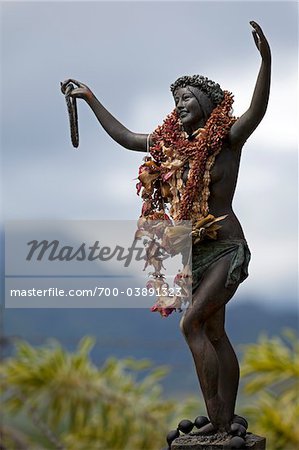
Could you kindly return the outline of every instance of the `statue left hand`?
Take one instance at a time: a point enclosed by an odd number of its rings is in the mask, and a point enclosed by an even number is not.
[[[250,25],[252,26],[254,30],[252,32],[255,43],[260,53],[263,60],[270,60],[271,56],[270,47],[266,38],[261,28],[256,22],[252,21],[250,21]]]

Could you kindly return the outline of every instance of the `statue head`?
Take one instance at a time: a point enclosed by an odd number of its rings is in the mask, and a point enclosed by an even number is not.
[[[214,108],[223,100],[224,94],[219,85],[205,77],[197,75],[191,76],[184,76],[177,79],[171,86],[171,90],[173,94],[178,114],[186,132],[190,134],[200,127],[203,127]]]

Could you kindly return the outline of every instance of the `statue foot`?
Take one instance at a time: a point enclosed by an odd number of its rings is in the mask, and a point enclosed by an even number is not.
[[[204,416],[198,416],[193,422],[187,419],[180,421],[176,429],[169,432],[166,438],[168,444],[170,449],[173,441],[180,436],[180,432],[184,434],[189,434],[195,426],[199,430],[195,433],[201,435],[212,435],[217,433],[221,430],[210,422],[208,418]],[[241,447],[233,447],[236,445],[243,445],[245,442],[246,431],[248,426],[246,419],[240,416],[235,415],[231,424],[227,429],[228,433],[232,436],[228,443],[233,446],[230,448],[243,448]]]
[[[246,435],[246,431],[248,427],[248,421],[243,417],[238,415],[234,415],[232,422],[230,426],[226,427],[226,431],[233,436],[237,436],[242,437]],[[221,430],[210,422],[208,418],[203,416],[200,416],[195,419],[194,424],[198,429],[197,433],[207,435],[213,434],[224,430]]]
[[[199,428],[198,432],[199,434],[203,434],[208,435],[216,433],[218,431],[215,426],[211,423],[209,423]]]

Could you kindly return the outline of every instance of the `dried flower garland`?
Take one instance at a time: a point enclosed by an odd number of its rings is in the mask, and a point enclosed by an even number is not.
[[[193,237],[197,243],[205,237],[216,239],[217,231],[220,227],[216,222],[223,220],[226,216],[216,218],[209,214],[208,200],[210,193],[209,187],[211,170],[232,125],[237,119],[231,116],[233,97],[231,93],[223,90],[223,100],[215,107],[206,123],[205,127],[195,131],[190,139],[184,131],[176,110],[166,117],[162,125],[157,128],[152,135],[153,145],[150,150],[151,157],[146,157],[144,163],[139,169],[137,188],[137,194],[141,193],[143,203],[141,217],[150,220],[165,220],[172,221],[193,220]],[[174,298],[171,305],[168,299],[160,298],[151,310],[160,312],[164,316],[168,316],[174,309],[179,309],[180,299]],[[189,168],[187,180],[185,184],[183,178],[184,171]],[[189,278],[190,268],[185,266],[181,275],[187,273]],[[161,282],[162,273],[156,273],[155,278]]]
[[[142,189],[141,196],[143,200],[142,215],[150,219],[158,219],[157,213],[161,215],[166,212],[167,203],[170,205],[170,217],[175,220],[190,220],[208,216],[209,211],[208,204],[209,193],[210,173],[216,157],[222,147],[223,142],[236,119],[230,115],[233,101],[233,97],[231,93],[224,91],[224,99],[213,111],[204,128],[198,130],[197,134],[192,140],[188,140],[187,136],[183,129],[175,110],[165,119],[163,125],[158,127],[152,135],[153,145],[150,152],[153,158],[147,158],[139,170],[137,189],[138,194]],[[185,186],[182,179],[183,172],[187,162],[189,165],[188,179]]]

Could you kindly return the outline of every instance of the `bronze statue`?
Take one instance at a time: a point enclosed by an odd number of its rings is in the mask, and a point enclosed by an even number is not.
[[[177,172],[180,182],[159,194],[172,205],[172,215],[177,219],[196,219],[196,214],[204,219],[209,213],[213,218],[224,215],[216,240],[206,240],[193,247],[193,295],[192,304],[185,312],[181,322],[181,328],[193,356],[210,423],[202,428],[202,432],[225,430],[229,431],[234,421],[235,405],[239,379],[239,365],[234,351],[225,331],[225,306],[235,293],[240,283],[246,278],[250,254],[241,226],[231,206],[236,185],[242,148],[245,142],[261,121],[266,111],[269,96],[271,64],[270,47],[258,23],[251,21],[253,37],[262,59],[259,73],[249,109],[238,120],[231,116],[232,95],[221,89],[219,85],[204,77],[196,76],[179,78],[171,87],[175,102],[175,111],[167,119],[164,125],[150,135],[135,133],[127,129],[109,113],[86,85],[70,78],[62,83],[62,91],[74,99],[80,98],[86,101],[107,133],[118,143],[127,149],[144,152],[150,149],[159,171],[163,165],[164,175],[168,161],[173,162],[178,155]],[[162,212],[161,202],[152,196],[153,186],[144,196],[144,215]],[[169,125],[174,137],[166,136]],[[175,143],[180,147],[181,155],[177,150]],[[175,191],[178,201],[174,201]],[[70,89],[72,83],[77,86]],[[184,141],[182,135],[185,131]]]

